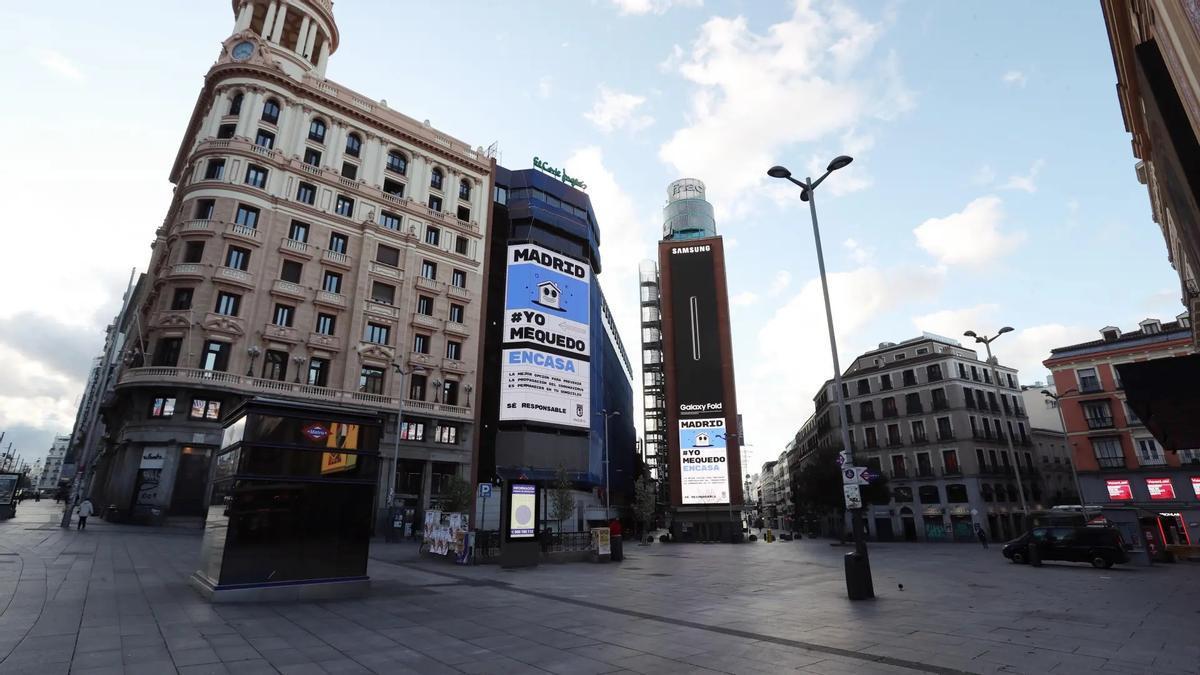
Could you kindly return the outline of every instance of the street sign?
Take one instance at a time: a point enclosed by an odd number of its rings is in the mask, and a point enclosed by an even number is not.
[[[844,492],[845,504],[847,509],[855,509],[862,508],[862,500],[858,484],[844,484]]]
[[[479,483],[479,493],[480,497],[486,499],[491,497],[492,493],[492,485],[489,483]]]
[[[836,461],[839,467],[844,466],[847,459],[845,452],[844,451],[837,454]]]
[[[841,471],[844,485],[852,485],[856,486],[869,484],[873,478],[878,478],[867,467],[849,466],[843,466]]]

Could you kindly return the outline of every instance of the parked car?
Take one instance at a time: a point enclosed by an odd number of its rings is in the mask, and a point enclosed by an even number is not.
[[[1006,543],[1002,552],[1005,557],[1018,564],[1029,562],[1031,553],[1030,547],[1035,547],[1041,561],[1056,560],[1074,562],[1086,562],[1097,568],[1109,568],[1118,563],[1127,563],[1129,559],[1124,543],[1118,530],[1112,527],[1098,526],[1052,526],[1034,528],[1018,538]]]

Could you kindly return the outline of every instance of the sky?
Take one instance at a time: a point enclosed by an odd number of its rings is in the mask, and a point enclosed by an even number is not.
[[[599,276],[636,369],[639,358],[637,263],[655,255],[668,183],[684,176],[704,180],[726,243],[738,403],[744,416],[749,472],[777,456],[812,411],[812,396],[832,372],[809,216],[796,187],[766,177],[768,167],[782,163],[802,177],[842,153],[856,159],[819,188],[817,200],[842,367],[866,349],[932,332],[948,336],[1016,328],[993,346],[1000,362],[1020,368],[1023,383],[1046,379],[1041,362],[1055,346],[1093,339],[1106,324],[1130,329],[1147,316],[1168,320],[1181,312],[1179,285],[1141,185],[1115,94],[1115,73],[1098,3],[782,2],[695,0],[605,0],[513,3],[340,0],[334,5],[342,40],[326,76],[478,147],[496,143],[508,169],[530,168],[534,155],[585,180],[601,228],[603,273]],[[235,19],[226,0],[125,0],[105,3],[6,3],[0,11],[0,91],[25,93],[1,106],[0,225],[5,251],[0,299],[0,429],[26,459],[44,455],[56,433],[69,433],[90,360],[102,347],[103,328],[116,312],[132,267],[143,271],[172,195],[168,174],[203,81]]]

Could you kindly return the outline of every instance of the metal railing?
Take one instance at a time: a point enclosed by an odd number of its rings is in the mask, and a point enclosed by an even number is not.
[[[1088,428],[1092,430],[1108,428],[1113,427],[1113,417],[1110,415],[1096,415],[1086,417]]]

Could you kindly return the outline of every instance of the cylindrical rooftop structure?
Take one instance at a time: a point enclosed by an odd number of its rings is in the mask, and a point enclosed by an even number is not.
[[[673,182],[668,187],[668,202],[664,209],[663,240],[673,240],[708,237],[716,235],[714,211],[712,205],[705,199],[705,184],[697,178],[684,178]]]

